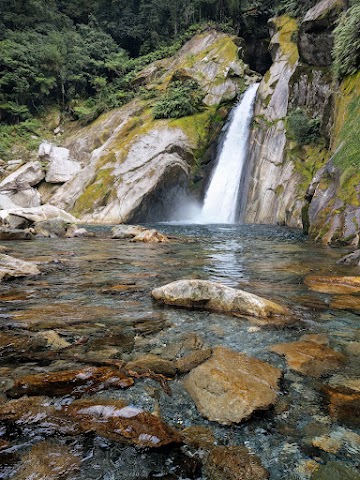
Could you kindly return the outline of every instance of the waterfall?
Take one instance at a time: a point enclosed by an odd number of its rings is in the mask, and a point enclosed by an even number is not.
[[[243,168],[247,157],[251,123],[253,116],[253,111],[256,94],[259,84],[252,84],[243,95],[240,101],[233,111],[232,117],[218,160],[217,165],[212,176],[205,198],[203,207],[201,213],[201,223],[235,223],[237,217],[239,193]]]

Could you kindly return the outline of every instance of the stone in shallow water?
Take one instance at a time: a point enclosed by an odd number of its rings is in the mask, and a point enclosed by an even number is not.
[[[360,296],[350,295],[341,295],[343,296],[338,296],[336,297],[331,301],[330,308],[334,309],[347,310],[357,314],[360,314]]]
[[[337,276],[331,276],[327,277],[323,276],[309,276],[305,278],[304,282],[311,290],[322,293],[335,294],[345,294],[360,293],[360,276],[345,276],[341,277]]]
[[[15,385],[11,389],[7,391],[8,396],[15,398],[25,395],[38,395],[61,396],[69,394],[76,395],[80,395],[86,392],[96,391],[111,388],[126,388],[134,385],[134,380],[124,374],[109,367],[88,367],[83,369],[66,371],[54,372],[43,374],[30,375],[16,380]]]
[[[345,358],[343,355],[323,345],[312,342],[299,341],[297,342],[293,342],[275,345],[271,347],[271,350],[279,355],[285,355],[289,368],[302,374],[311,376],[317,378],[323,375],[340,369],[344,362]]]
[[[58,445],[50,441],[41,441],[32,447],[30,451],[22,457],[20,467],[16,475],[12,478],[15,480],[60,480],[74,479],[74,473],[80,469],[81,459],[73,454],[67,446]]]
[[[146,230],[140,233],[130,240],[132,242],[157,243],[166,243],[170,241],[169,238],[157,231],[153,229],[151,230]]]
[[[133,444],[145,448],[156,448],[175,443],[181,443],[180,434],[174,429],[170,427],[160,418],[135,406],[127,405],[121,401],[115,401],[92,398],[91,400],[77,400],[67,405],[54,407],[47,397],[25,397],[18,400],[12,400],[0,406],[0,420],[17,424],[18,428],[32,426],[32,428],[38,427],[43,428],[51,426],[52,432],[64,435],[76,435],[94,433],[117,442]]]
[[[11,256],[3,254],[0,254],[0,282],[6,280],[10,280],[14,278],[29,276],[38,275],[41,273],[36,264],[32,262],[29,262],[15,258]]]
[[[354,469],[340,462],[329,462],[325,465],[320,466],[316,472],[312,475],[311,480],[360,480],[360,474]]]
[[[240,422],[250,417],[254,411],[267,409],[277,401],[278,382],[282,374],[280,370],[258,359],[221,347],[215,347],[211,358],[190,372],[184,380],[183,384],[195,403],[201,414],[210,420],[226,425]]]
[[[115,239],[128,239],[133,238],[137,235],[147,230],[143,227],[135,225],[119,225],[112,228],[112,238]]]
[[[290,311],[285,307],[279,304],[244,291],[228,287],[218,283],[202,280],[180,280],[152,290],[152,296],[159,302],[164,304],[190,308],[199,308],[207,310],[264,317],[268,317],[280,315],[290,315]]]
[[[173,362],[162,358],[159,356],[151,354],[146,354],[148,355],[143,355],[129,362],[125,365],[125,369],[129,371],[134,371],[138,373],[145,373],[150,371],[157,374],[161,374],[172,377],[176,375],[176,368]]]
[[[205,463],[205,471],[209,479],[210,480],[264,480],[269,478],[269,474],[266,469],[262,466],[260,460],[249,452],[247,448],[236,446],[220,446],[212,449]]]
[[[328,399],[328,404],[329,412],[332,418],[349,426],[360,425],[360,382],[358,378],[353,378],[341,377],[340,375],[331,378],[328,385],[324,386],[323,389]]]

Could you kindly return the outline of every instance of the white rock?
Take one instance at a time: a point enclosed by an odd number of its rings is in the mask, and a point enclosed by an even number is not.
[[[4,254],[0,254],[0,281],[11,279],[13,278],[26,276],[31,275],[38,275],[41,273],[34,262],[29,262],[12,257]]]
[[[54,146],[48,142],[44,142],[40,145],[38,154],[40,158],[49,162],[45,179],[49,183],[64,183],[72,179],[81,170],[81,166],[78,162],[71,158],[70,151],[66,148]]]
[[[63,220],[70,223],[78,222],[78,219],[63,210],[51,205],[43,205],[39,207],[27,208],[19,208],[4,210],[0,211],[0,218],[3,223],[7,223],[13,226],[13,222],[15,219],[15,222],[21,219],[26,223],[25,221],[36,222],[55,219]],[[19,226],[18,222],[15,226]]]
[[[0,182],[0,192],[9,191],[18,191],[26,189],[30,186],[34,186],[41,182],[45,176],[45,174],[39,161],[33,161],[35,162],[30,162],[23,165],[17,169]]]

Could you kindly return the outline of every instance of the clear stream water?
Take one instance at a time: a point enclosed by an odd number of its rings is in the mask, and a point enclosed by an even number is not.
[[[0,302],[0,331],[13,333],[22,338],[53,329],[64,339],[71,343],[84,336],[98,341],[95,354],[102,358],[110,356],[130,359],[142,353],[157,352],[166,345],[175,344],[184,333],[196,332],[210,346],[221,345],[257,357],[283,369],[284,377],[278,407],[256,415],[246,422],[232,427],[224,427],[201,417],[191,399],[183,389],[180,377],[170,383],[174,396],[168,397],[157,383],[150,379],[139,379],[129,390],[106,390],[95,395],[105,398],[124,399],[128,403],[149,411],[157,408],[166,422],[179,428],[194,425],[205,425],[212,429],[220,445],[245,445],[258,456],[269,471],[271,480],[310,478],[303,466],[312,459],[321,464],[332,461],[354,466],[359,459],[359,445],[345,443],[337,454],[327,453],[311,445],[311,439],[326,433],[335,436],[345,432],[356,432],[355,428],[336,423],[329,417],[326,402],[321,393],[321,384],[327,379],[315,380],[290,371],[282,358],[268,351],[268,347],[276,343],[298,340],[304,333],[325,333],[329,335],[331,348],[344,352],[348,343],[360,339],[359,316],[349,312],[328,309],[331,295],[312,292],[302,282],[308,274],[359,274],[359,269],[340,266],[335,263],[348,249],[332,249],[313,244],[298,231],[279,227],[224,225],[162,225],[155,226],[164,233],[178,237],[167,244],[136,244],[110,238],[110,227],[100,226],[88,227],[97,237],[86,239],[37,239],[31,242],[6,242],[12,256],[46,262],[41,267],[44,273],[40,277],[23,279],[1,284]],[[80,471],[68,478],[119,480],[160,478],[176,480],[202,478],[186,448],[143,451],[94,436],[67,437],[39,427],[34,423],[20,424],[11,431],[0,423],[0,438],[10,441],[9,448],[0,452],[0,478],[26,478],[15,475],[31,446],[50,438],[54,445],[67,445],[81,460]],[[285,328],[255,328],[246,320],[219,314],[157,306],[151,299],[150,292],[153,288],[178,279],[195,277],[212,280],[243,289],[286,304],[297,311],[299,319],[293,326]],[[75,353],[88,351],[86,344],[70,350],[66,361],[42,363],[34,359],[18,362],[0,351],[0,384],[3,391],[18,376],[84,366],[75,358]],[[134,341],[134,347],[122,352],[106,345],[106,334],[116,331],[128,332]],[[133,330],[137,322],[150,322],[155,319],[162,322],[161,327],[148,332]],[[135,288],[126,293],[111,295],[105,293],[107,287],[121,284],[132,284]],[[349,357],[342,374],[350,376],[358,375],[358,362]],[[4,392],[0,397],[1,403],[7,400]]]

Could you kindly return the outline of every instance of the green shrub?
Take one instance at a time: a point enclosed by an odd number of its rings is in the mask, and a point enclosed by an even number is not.
[[[334,63],[333,63],[336,76],[340,79],[347,75],[355,74],[359,68],[360,62],[360,5],[358,4],[353,6],[341,15],[340,20],[334,31],[334,44],[333,51]]]
[[[299,108],[290,113],[287,120],[287,134],[288,138],[297,142],[301,146],[315,142],[320,136],[320,121],[318,118],[310,119],[305,111]]]
[[[179,118],[193,114],[199,111],[203,98],[203,94],[198,84],[195,80],[188,80],[184,81],[176,80],[171,82],[162,98],[155,104],[153,111],[154,118],[158,119],[165,118]]]

